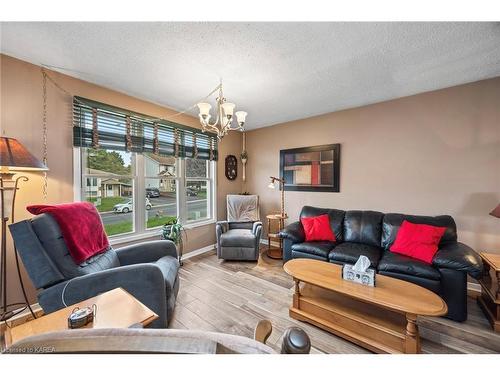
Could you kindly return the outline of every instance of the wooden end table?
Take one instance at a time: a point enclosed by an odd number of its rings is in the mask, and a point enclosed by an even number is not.
[[[479,282],[482,288],[482,294],[478,297],[477,302],[485,314],[495,332],[500,332],[500,254],[494,254],[483,252],[481,252],[480,255],[483,261],[486,271],[484,276]]]
[[[82,308],[96,304],[97,310],[94,321],[80,329],[103,328],[127,328],[138,325],[145,327],[158,318],[158,315],[143,304],[122,288],[117,288],[112,290],[46,315],[11,328],[6,330],[6,345],[8,346],[26,337],[49,332],[68,330],[68,317],[76,307]]]
[[[285,214],[283,216],[280,214],[270,214],[266,216],[267,221],[268,243],[267,256],[273,259],[282,259],[283,257],[282,239],[278,235],[280,231],[284,228],[284,220],[289,217]],[[273,221],[278,223],[278,228],[277,232],[272,232],[272,225]],[[272,248],[271,245],[272,240],[277,240],[278,244],[279,244],[279,248]]]

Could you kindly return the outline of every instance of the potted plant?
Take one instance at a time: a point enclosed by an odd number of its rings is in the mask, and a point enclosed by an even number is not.
[[[248,154],[246,150],[243,150],[241,153],[240,158],[241,156],[241,160],[243,164],[247,164],[246,163],[248,159]]]
[[[164,225],[162,229],[162,238],[172,241],[176,245],[178,252],[178,260],[181,267],[183,264],[182,260],[184,240],[188,238],[187,237],[186,232],[183,226],[176,217],[170,217]]]

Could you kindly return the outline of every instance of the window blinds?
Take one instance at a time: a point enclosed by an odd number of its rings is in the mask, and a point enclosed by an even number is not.
[[[166,120],[162,120],[80,97],[73,97],[73,144],[77,147],[89,147],[113,150],[143,153],[152,153],[164,156],[187,157],[208,160],[218,160],[217,145],[217,138],[215,134],[204,133],[200,130]]]

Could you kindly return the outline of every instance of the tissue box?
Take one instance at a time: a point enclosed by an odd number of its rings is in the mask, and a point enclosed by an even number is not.
[[[374,269],[368,269],[364,271],[356,271],[353,269],[353,265],[345,264],[342,269],[342,275],[343,279],[364,285],[375,287],[375,277],[376,275]]]

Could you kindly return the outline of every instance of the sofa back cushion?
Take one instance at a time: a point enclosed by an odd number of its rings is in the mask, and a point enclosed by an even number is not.
[[[420,260],[429,264],[432,264],[433,257],[438,250],[439,243],[447,227],[441,227],[424,224],[417,224],[404,220],[397,234],[395,241],[390,247],[390,251],[396,253],[408,256],[412,258]]]
[[[22,260],[24,266],[32,282],[36,289],[45,288],[65,280],[64,276],[58,269],[52,260],[45,251],[37,236],[34,232],[30,220],[25,220],[9,225],[9,228],[15,243],[16,249]]]
[[[384,250],[388,250],[394,242],[399,229],[404,220],[417,224],[425,224],[438,227],[447,227],[440,241],[439,246],[440,247],[448,243],[455,242],[457,241],[457,234],[456,225],[454,220],[450,215],[430,216],[409,215],[396,213],[384,214],[382,225],[382,240],[381,244]]]
[[[328,241],[335,242],[336,240],[335,236],[330,226],[329,220],[329,216],[326,214],[314,217],[305,217],[301,218],[301,223],[304,229],[305,237],[306,242],[317,241]]]
[[[119,261],[115,252],[111,247],[107,250],[88,259],[79,265],[77,265],[69,253],[68,249],[59,226],[53,217],[49,214],[40,214],[31,219],[31,224],[34,231],[47,254],[54,263],[58,269],[66,279],[70,279],[76,277],[119,266]]]
[[[345,212],[343,238],[345,242],[352,242],[375,246],[379,247],[381,243],[382,229],[382,221],[384,214],[376,211],[363,211],[354,210]]]
[[[339,243],[343,241],[343,223],[344,219],[345,211],[333,209],[320,208],[309,206],[304,206],[300,214],[300,219],[310,217],[314,217],[326,214],[328,215],[331,229],[335,236],[336,242]]]

